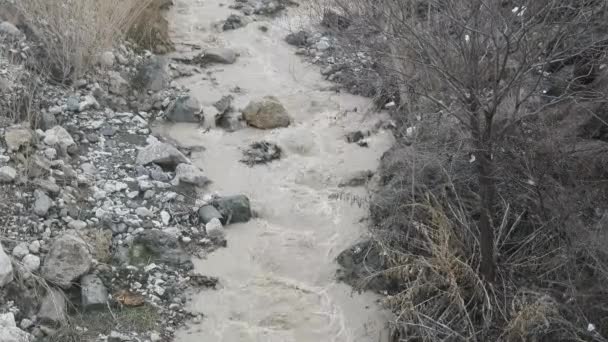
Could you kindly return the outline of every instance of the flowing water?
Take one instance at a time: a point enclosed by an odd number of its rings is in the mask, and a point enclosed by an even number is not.
[[[203,103],[209,105],[228,94],[235,95],[235,108],[242,108],[252,99],[268,95],[276,96],[287,108],[294,121],[290,127],[267,131],[247,128],[230,133],[218,128],[184,124],[167,125],[157,128],[157,132],[186,146],[202,146],[206,150],[192,154],[192,161],[202,168],[213,182],[208,189],[223,195],[246,194],[259,217],[247,223],[226,227],[228,246],[195,263],[196,271],[221,278],[219,290],[203,290],[193,298],[190,310],[204,314],[203,320],[178,332],[176,340],[182,342],[253,342],[386,341],[385,326],[388,316],[377,303],[377,297],[371,293],[356,294],[350,287],[335,280],[336,264],[335,257],[343,250],[364,236],[367,210],[331,196],[342,191],[337,185],[347,175],[360,170],[375,170],[381,155],[392,143],[392,134],[381,130],[369,137],[369,149],[345,142],[344,134],[350,131],[370,129],[386,117],[378,113],[365,114],[370,107],[369,99],[324,90],[331,85],[322,78],[318,69],[294,55],[294,49],[283,41],[284,36],[303,21],[297,11],[291,10],[282,18],[252,23],[243,28],[225,32],[218,30],[216,24],[234,12],[221,0],[177,0],[169,15],[173,39],[177,46],[176,56],[191,54],[191,46],[234,48],[241,55],[235,64],[210,66],[195,76],[179,80]],[[281,159],[266,165],[249,167],[241,163],[241,148],[262,139],[278,143],[285,152]],[[360,195],[365,195],[364,189],[348,189]],[[268,28],[267,33],[258,29],[262,24]],[[231,92],[237,85],[242,90],[237,93]]]

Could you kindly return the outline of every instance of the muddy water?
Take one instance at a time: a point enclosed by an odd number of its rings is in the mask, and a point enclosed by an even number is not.
[[[380,156],[393,142],[389,132],[380,131],[369,138],[369,149],[345,143],[345,132],[373,127],[384,116],[376,113],[366,114],[370,100],[324,90],[330,85],[322,79],[317,68],[300,60],[283,40],[288,31],[303,22],[297,12],[291,10],[286,17],[264,22],[255,22],[235,31],[221,32],[214,25],[232,13],[223,0],[177,0],[169,16],[179,55],[189,54],[191,44],[207,47],[218,46],[234,48],[241,54],[236,64],[210,67],[200,74],[180,81],[202,102],[209,105],[231,92],[235,97],[235,108],[242,108],[251,99],[272,94],[284,103],[294,120],[289,128],[266,131],[247,128],[231,133],[211,127],[182,124],[159,127],[158,132],[187,146],[204,146],[205,151],[193,155],[193,162],[203,168],[213,183],[208,190],[227,195],[244,193],[249,196],[259,217],[247,223],[227,226],[228,247],[194,263],[200,273],[220,277],[220,290],[199,292],[193,299],[190,310],[206,315],[203,320],[178,333],[177,342],[225,342],[258,341],[262,342],[385,341],[387,313],[381,310],[372,294],[353,294],[349,287],[335,281],[336,264],[334,260],[338,253],[365,235],[365,225],[361,222],[367,211],[343,201],[331,199],[331,195],[340,191],[337,184],[352,172],[376,168]],[[251,168],[239,162],[242,147],[261,139],[277,142],[285,151],[284,158],[271,164]],[[269,28],[266,33],[258,29],[261,24]],[[364,194],[364,189],[351,189],[354,193]],[[230,91],[237,86],[242,89],[237,94]]]

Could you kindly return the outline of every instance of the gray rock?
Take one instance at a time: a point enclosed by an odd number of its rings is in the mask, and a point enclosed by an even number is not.
[[[82,230],[87,227],[87,223],[81,220],[73,220],[68,223],[68,228],[76,230]]]
[[[67,302],[63,293],[59,290],[51,288],[48,288],[46,294],[42,300],[40,308],[37,315],[38,319],[41,323],[49,324],[56,326],[63,324],[67,321]]]
[[[29,251],[28,244],[24,242],[17,244],[14,248],[11,254],[16,258],[20,260],[24,258],[25,256],[29,254]]]
[[[277,145],[273,143],[265,141],[261,141],[250,144],[250,146],[243,150],[243,157],[240,161],[250,166],[258,164],[265,164],[277,159],[281,157],[282,152],[281,148]]]
[[[167,119],[173,122],[181,122],[198,123],[203,120],[202,107],[198,100],[191,96],[187,95],[178,98],[168,109],[165,114]]]
[[[212,63],[231,64],[235,63],[237,59],[237,54],[234,50],[227,48],[213,48],[206,50],[202,58],[204,62],[208,63]]]
[[[191,269],[193,265],[189,255],[180,245],[176,235],[163,231],[153,229],[151,230],[146,230],[135,236],[133,243],[129,251],[130,263],[136,265],[146,265],[151,262],[162,263],[184,268]]]
[[[293,45],[299,47],[304,47],[307,45],[307,41],[310,36],[308,32],[304,31],[301,31],[293,33],[287,35],[285,39],[288,44]]]
[[[127,95],[129,88],[129,84],[118,72],[114,71],[109,71],[109,92],[116,95]]]
[[[61,189],[56,183],[50,180],[46,180],[38,178],[39,179],[35,179],[32,183],[37,186],[41,190],[48,194],[54,195],[58,195],[60,193]]]
[[[4,167],[0,167],[0,183],[8,183],[12,182],[16,179],[17,175],[17,171],[13,168],[9,166],[2,166]]]
[[[228,17],[225,22],[222,28],[223,28],[224,31],[237,29],[238,28],[245,26],[246,24],[245,20],[241,17],[233,14]]]
[[[208,237],[215,239],[224,239],[224,235],[225,235],[223,226],[221,222],[218,218],[214,218],[208,222],[205,226],[205,229]]]
[[[176,168],[176,178],[179,182],[184,183],[191,184],[197,186],[203,186],[210,182],[209,180],[199,168],[193,165],[189,164],[181,163]]]
[[[243,195],[238,195],[234,196],[223,197],[214,199],[211,203],[220,213],[222,216],[222,223],[226,224],[235,223],[246,222],[250,220],[252,216],[250,206],[250,202],[247,196]]]
[[[181,163],[190,163],[187,157],[174,147],[168,144],[160,142],[155,142],[145,147],[139,151],[137,158],[137,164],[141,165],[145,165],[153,163],[163,166],[174,168]]]
[[[77,112],[79,108],[79,97],[75,96],[71,96],[67,98],[66,102],[66,106],[67,110],[73,112]]]
[[[18,151],[21,147],[30,145],[32,143],[34,136],[32,130],[26,127],[20,126],[13,126],[5,129],[4,139],[6,143],[7,147],[9,151]]]
[[[9,36],[18,37],[22,36],[23,34],[16,26],[11,23],[7,21],[3,21],[5,22],[0,23],[0,34]]]
[[[198,210],[198,214],[201,221],[205,224],[209,222],[214,219],[222,219],[222,215],[221,214],[214,206],[210,205],[205,205]]]
[[[27,318],[23,318],[20,323],[19,326],[21,329],[27,329],[31,328],[34,324],[35,323],[31,320]]]
[[[345,179],[339,183],[339,187],[353,187],[365,185],[373,176],[373,172],[369,170],[365,170],[361,171],[356,171],[349,175],[345,177]]]
[[[11,260],[9,256],[5,252],[2,246],[0,244],[0,288],[11,282],[13,279],[13,269]]]
[[[61,149],[66,150],[71,147],[75,145],[75,142],[71,135],[63,127],[59,126],[54,126],[54,127],[46,131],[45,130],[45,134],[44,143],[49,146],[59,146]]]
[[[224,96],[219,100],[212,105],[217,109],[217,110],[220,115],[223,115],[230,111],[232,107],[232,102],[234,98],[232,95],[226,95],[228,96]]]
[[[68,234],[64,234],[55,240],[51,246],[49,252],[44,261],[41,271],[41,275],[47,280],[65,289],[71,288],[73,282],[90,270],[92,263],[92,258],[87,245],[83,240],[75,236]]]
[[[152,216],[153,216],[153,214],[148,208],[144,207],[138,207],[135,211],[136,215],[143,218],[148,218]]]
[[[31,253],[37,254],[40,252],[40,248],[41,246],[40,241],[36,240],[29,244],[28,248]]]
[[[27,254],[22,260],[23,267],[29,272],[33,273],[39,270],[41,262],[40,257],[37,256],[32,254]]]
[[[99,277],[91,274],[82,277],[81,282],[81,297],[82,305],[85,310],[90,309],[105,308],[108,300],[108,291]]]
[[[51,113],[47,112],[43,112],[40,117],[39,126],[42,130],[47,130],[57,125],[57,121],[55,115]]]
[[[283,105],[279,101],[276,97],[268,96],[259,100],[255,100],[249,103],[243,111],[243,117],[248,124],[254,127],[262,129],[270,129],[289,126],[291,119]]]
[[[38,189],[34,191],[34,205],[33,210],[36,215],[43,217],[45,217],[52,206],[52,202],[51,198],[46,195],[42,190]]]
[[[171,78],[168,71],[168,63],[165,58],[158,56],[154,56],[143,63],[139,66],[136,74],[132,81],[133,86],[137,89],[142,90],[150,90],[156,92],[168,87],[171,81]]]
[[[14,316],[13,312],[7,312],[9,313],[0,314],[0,342],[29,342],[34,340],[33,336],[17,327]]]
[[[99,109],[100,105],[97,101],[94,96],[90,95],[86,95],[84,100],[78,104],[78,106],[77,111],[82,112],[89,109]]]

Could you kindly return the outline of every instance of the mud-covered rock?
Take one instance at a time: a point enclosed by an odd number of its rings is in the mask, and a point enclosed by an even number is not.
[[[289,126],[291,119],[287,111],[277,98],[270,96],[268,96],[258,100],[251,101],[243,111],[243,116],[248,124],[254,127],[262,129],[270,129]]]
[[[132,264],[147,264],[151,262],[158,262],[189,269],[193,267],[191,259],[184,249],[180,245],[177,236],[160,230],[152,229],[154,230],[147,230],[136,236],[129,250],[129,259]]]
[[[203,62],[210,63],[232,64],[236,62],[237,58],[237,54],[234,50],[227,48],[213,48],[206,50],[202,58]]]
[[[101,308],[105,308],[108,300],[108,292],[105,286],[100,278],[96,275],[89,274],[82,277],[81,282],[81,301],[82,307],[86,310]]]
[[[159,56],[155,56],[143,62],[138,68],[136,75],[133,77],[132,82],[133,86],[137,89],[142,90],[160,91],[168,87],[171,81],[171,78],[168,71],[168,61],[164,58]]]
[[[250,166],[258,164],[265,164],[270,162],[274,160],[280,159],[282,152],[281,148],[277,145],[273,143],[266,141],[262,141],[253,143],[245,149],[243,151],[243,157],[240,161]]]
[[[222,215],[221,214],[214,206],[210,205],[205,205],[198,210],[198,215],[202,223],[206,224],[212,220],[215,219],[222,219]]]

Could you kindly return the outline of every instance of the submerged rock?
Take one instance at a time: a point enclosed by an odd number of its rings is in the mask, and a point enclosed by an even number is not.
[[[204,55],[202,57],[203,62],[211,63],[232,64],[236,62],[237,58],[237,54],[234,50],[227,48],[212,48],[205,51]]]
[[[240,161],[250,166],[257,164],[264,164],[280,158],[282,153],[282,151],[280,147],[273,143],[265,141],[257,142],[252,144],[247,148],[243,150],[244,157]]]
[[[240,16],[232,14],[225,21],[222,27],[224,31],[237,29],[245,26],[246,24],[245,20]]]

